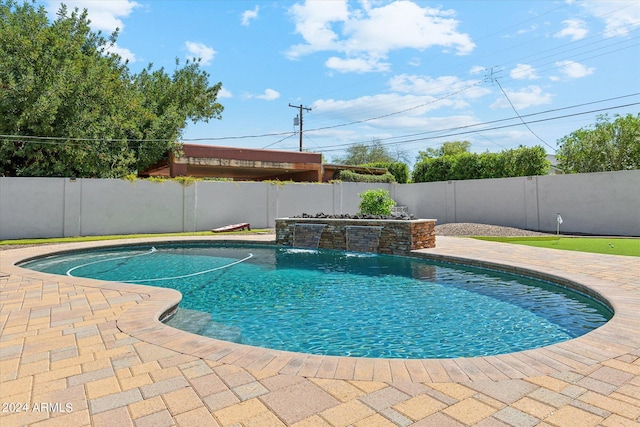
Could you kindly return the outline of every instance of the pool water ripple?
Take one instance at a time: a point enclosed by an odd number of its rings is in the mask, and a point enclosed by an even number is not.
[[[219,245],[192,245],[160,245],[150,256],[134,256],[149,251],[149,247],[96,250],[79,254],[56,255],[27,263],[23,267],[60,274],[72,268],[74,275],[114,281],[136,282],[174,288],[184,294],[180,306],[195,313],[201,321],[186,320],[191,332],[256,346],[325,355],[397,358],[450,358],[499,354],[545,346],[580,336],[605,323],[613,315],[603,304],[582,295],[540,280],[488,270],[405,257],[381,256],[362,256],[335,251],[303,251],[271,246]],[[145,280],[177,276],[189,277],[152,283]],[[115,260],[90,264],[111,258]]]

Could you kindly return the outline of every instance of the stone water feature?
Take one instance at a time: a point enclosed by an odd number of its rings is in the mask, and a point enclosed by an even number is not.
[[[346,226],[346,250],[350,252],[377,252],[379,244],[381,232],[383,227],[379,226],[368,226]]]
[[[355,218],[344,215],[340,218],[330,218],[326,217],[318,218],[311,217],[297,218],[282,218],[276,219],[276,245],[294,247],[297,239],[296,234],[305,224],[318,226],[323,225],[319,238],[317,248],[341,250],[345,251],[350,250],[358,251],[355,246],[366,246],[366,251],[373,246],[374,240],[368,244],[364,241],[376,234],[378,235],[378,242],[376,250],[371,252],[386,254],[405,255],[414,250],[435,247],[436,242],[435,231],[436,219],[393,219],[371,218]],[[361,236],[353,241],[354,236],[359,234]],[[351,236],[348,241],[348,232]]]
[[[295,223],[293,231],[293,242],[292,246],[295,248],[318,249],[319,243],[323,230],[327,226],[324,224]]]

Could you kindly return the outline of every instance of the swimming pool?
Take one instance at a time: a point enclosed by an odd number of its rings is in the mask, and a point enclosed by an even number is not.
[[[494,271],[407,257],[353,254],[334,251],[305,251],[265,245],[183,244],[152,247],[122,247],[56,255],[25,263],[20,266],[44,272],[174,288],[182,292],[184,298],[180,305],[194,315],[186,321],[192,328],[191,332],[256,346],[317,354],[398,358],[444,358],[500,354],[548,345],[577,337],[605,323],[613,315],[606,306],[581,294],[538,280]]]

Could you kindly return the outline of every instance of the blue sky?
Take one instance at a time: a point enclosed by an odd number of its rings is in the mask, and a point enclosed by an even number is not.
[[[188,126],[183,136],[183,142],[249,148],[298,150],[299,140],[293,119],[299,112],[288,104],[312,108],[303,115],[303,149],[323,153],[329,162],[352,144],[379,140],[396,156],[412,164],[419,150],[457,140],[470,140],[473,152],[496,151],[524,146],[542,145],[552,155],[561,137],[595,122],[598,114],[637,114],[640,110],[640,4],[637,0],[513,1],[375,1],[226,1],[220,0],[106,1],[65,1],[69,7],[87,8],[93,29],[109,34],[117,27],[121,30],[115,50],[129,60],[130,69],[136,73],[151,63],[172,72],[177,57],[182,63],[198,56],[212,83],[223,82],[218,101],[225,107],[222,119]],[[53,17],[61,2],[43,1]]]

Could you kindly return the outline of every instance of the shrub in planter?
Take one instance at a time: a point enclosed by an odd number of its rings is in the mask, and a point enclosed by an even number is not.
[[[382,215],[386,216],[391,215],[392,207],[396,205],[396,202],[390,198],[388,191],[383,189],[371,189],[359,194],[361,198],[361,202],[359,206],[361,214],[368,215]]]

